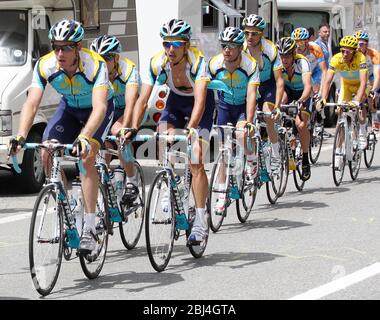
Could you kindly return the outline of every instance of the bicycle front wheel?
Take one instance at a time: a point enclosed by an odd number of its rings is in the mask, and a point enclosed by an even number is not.
[[[283,142],[279,140],[280,166],[276,172],[272,172],[271,181],[267,182],[266,185],[267,198],[271,204],[276,204],[277,200],[285,191],[283,185],[287,183],[287,155],[285,146]]]
[[[137,244],[140,238],[141,233],[144,219],[145,207],[145,184],[144,180],[143,171],[139,163],[135,161],[134,166],[135,174],[138,185],[137,186],[139,190],[139,195],[135,202],[131,205],[123,206],[122,204],[122,210],[126,217],[126,221],[121,222],[119,225],[120,236],[125,247],[129,250],[133,249]]]
[[[333,179],[336,186],[340,185],[342,181],[344,173],[346,159],[345,144],[345,128],[343,123],[338,125],[336,131],[334,141],[333,153],[332,158],[332,167]]]
[[[306,182],[302,180],[302,159],[303,155],[302,154],[302,150],[301,145],[299,140],[297,138],[297,143],[295,155],[296,166],[296,170],[293,171],[293,175],[295,186],[298,191],[302,191],[304,187],[305,183]]]
[[[370,168],[372,165],[374,157],[376,144],[377,142],[376,134],[374,132],[370,132],[367,137],[367,147],[364,151],[364,161],[367,168]]]
[[[80,254],[79,257],[81,266],[84,273],[88,279],[94,279],[98,277],[103,267],[105,261],[108,244],[108,236],[109,216],[108,207],[107,194],[103,186],[100,183],[98,186],[98,192],[96,206],[96,216],[95,220],[96,232],[96,236],[97,240],[95,249],[89,254]]]
[[[323,124],[319,123],[320,122],[315,122],[312,130],[310,133],[309,155],[309,156],[311,164],[316,164],[320,155],[323,142],[324,127]]]
[[[63,237],[64,237],[62,209],[57,199],[57,195],[55,191],[55,186],[51,184],[44,187],[40,192],[35,203],[31,219],[29,238],[29,262],[31,275],[35,289],[42,295],[45,296],[51,292],[55,285],[60,271],[63,251]]]
[[[229,195],[228,180],[229,180],[226,159],[228,159],[226,153],[223,151],[218,155],[217,160],[213,166],[212,172],[210,180],[209,191],[209,195],[208,197],[210,206],[209,219],[209,226],[213,232],[218,232],[221,226],[226,215],[228,205],[227,204],[228,199]]]
[[[160,171],[157,175],[152,183],[148,194],[147,201],[145,227],[146,245],[149,258],[152,266],[156,271],[160,272],[164,271],[169,262],[172,253],[175,234],[174,203],[173,202],[168,174],[164,171]]]

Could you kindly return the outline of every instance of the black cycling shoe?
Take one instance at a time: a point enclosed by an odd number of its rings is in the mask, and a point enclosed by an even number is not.
[[[310,164],[302,164],[302,172],[301,179],[304,181],[306,181],[310,179],[311,175],[311,173]]]
[[[132,205],[136,199],[137,199],[139,194],[139,190],[137,186],[132,183],[127,183],[125,188],[125,192],[122,198],[122,201],[121,201],[123,205]]]

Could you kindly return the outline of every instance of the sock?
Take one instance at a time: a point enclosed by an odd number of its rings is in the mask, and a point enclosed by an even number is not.
[[[366,134],[366,130],[367,126],[366,124],[360,124],[359,134],[364,135]]]
[[[202,227],[206,228],[207,224],[206,219],[206,208],[195,208],[196,212],[196,215],[194,223],[195,224],[196,224],[196,221],[200,221],[197,223],[200,223]]]
[[[372,119],[372,123],[377,122],[378,122],[377,113],[378,112],[373,112],[372,114],[371,112]]]
[[[135,185],[136,187],[137,185],[137,178],[135,175],[131,177],[127,176],[126,181],[127,183],[131,183]]]
[[[309,158],[308,153],[303,153],[303,157],[302,162],[304,165],[309,164]]]
[[[279,157],[279,144],[277,141],[276,143],[272,143],[272,153],[274,157]]]
[[[95,213],[84,213],[84,222],[87,227],[91,228],[91,229],[95,234]]]

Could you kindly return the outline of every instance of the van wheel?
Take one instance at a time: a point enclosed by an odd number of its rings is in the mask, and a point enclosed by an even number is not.
[[[27,193],[35,193],[39,192],[42,187],[45,180],[45,177],[41,155],[41,150],[24,150],[23,161],[21,165],[21,174],[15,173],[16,181],[18,186],[22,192]],[[27,138],[27,142],[33,142],[40,143],[42,139],[41,133],[35,132],[30,132]]]

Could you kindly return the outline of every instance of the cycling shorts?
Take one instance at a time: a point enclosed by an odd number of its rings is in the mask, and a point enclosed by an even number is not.
[[[257,106],[258,110],[262,111],[263,109],[263,105],[266,103],[274,107],[276,100],[276,82],[272,80],[270,80],[260,84],[259,88],[259,92],[260,96],[257,100]]]
[[[231,105],[223,101],[220,101],[218,111],[217,125],[227,125],[225,124],[230,123],[234,126],[239,122],[245,122],[246,120],[246,104],[238,105]]]
[[[166,106],[162,113],[160,118],[159,125],[166,123],[170,124],[179,129],[185,128],[187,121],[190,120],[194,105],[194,96],[182,96],[178,95],[172,91],[170,91],[167,101]],[[213,118],[215,107],[214,93],[213,90],[207,90],[207,95],[205,105],[205,110],[202,117],[198,127],[200,138],[208,143],[209,138],[209,134],[212,127],[213,122]],[[185,119],[187,116],[188,120]]]
[[[301,97],[303,93],[303,91],[296,91],[292,90],[287,87],[285,87],[285,91],[287,95],[288,99],[288,103],[290,103],[294,101],[298,101]],[[311,97],[309,97],[305,102],[305,106],[306,110],[303,110],[310,115],[312,114],[313,110],[313,102]]]
[[[67,107],[66,101],[62,98],[57,109],[53,116],[48,123],[43,135],[43,141],[55,139],[62,143],[66,144],[73,143],[85,125],[93,109],[91,108],[83,109]],[[114,114],[114,104],[112,98],[108,102],[106,114],[102,123],[95,133],[92,138],[97,141],[100,147],[104,141],[111,127]]]

